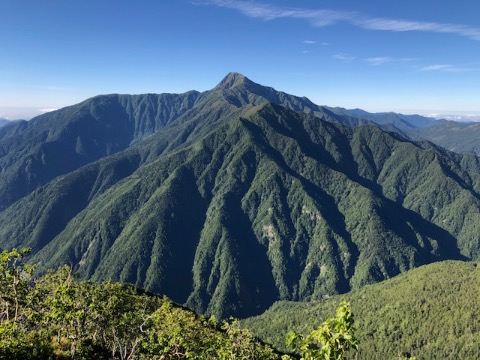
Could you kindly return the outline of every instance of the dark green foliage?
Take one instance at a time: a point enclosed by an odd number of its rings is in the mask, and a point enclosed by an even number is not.
[[[355,316],[356,335],[359,345],[358,350],[360,359],[393,359],[410,354],[418,359],[477,359],[480,352],[480,278],[480,268],[477,263],[448,261],[424,266],[378,284],[368,285],[345,295],[340,295],[318,302],[301,303],[287,302],[278,302],[262,315],[241,322],[263,340],[285,350],[283,334],[291,329],[304,333],[309,333],[326,317],[333,312],[339,301],[348,301]]]
[[[157,131],[192,107],[200,94],[196,91],[179,95],[168,94],[156,95],[151,94],[135,96],[117,95],[98,96],[78,104],[39,116],[29,121],[20,121],[2,128],[0,132],[0,167],[2,171],[0,186],[0,211],[11,204],[57,176],[71,172],[87,164],[125,149],[135,142]]]
[[[63,267],[56,271],[49,271],[41,278],[31,277],[31,265],[26,265],[23,260],[29,249],[2,251],[0,259],[0,294],[2,294],[0,306],[0,359],[165,359],[178,358],[201,359],[275,359],[279,357],[272,349],[256,340],[248,330],[240,328],[237,321],[218,324],[213,318],[208,320],[172,303],[167,299],[145,293],[131,286],[108,282],[100,284],[76,281],[70,268]]]
[[[271,105],[265,105],[251,116],[231,121],[190,147],[163,157],[141,168],[93,200],[49,243],[35,257],[43,267],[59,266],[66,261],[75,265],[83,276],[99,280],[110,279],[129,282],[155,292],[164,292],[180,303],[185,303],[200,312],[225,317],[230,315],[245,316],[261,312],[278,299],[300,300],[317,299],[387,278],[413,267],[441,259],[460,257],[457,241],[447,232],[418,214],[401,206],[402,197],[417,189],[418,185],[403,189],[400,198],[389,194],[390,189],[398,189],[398,179],[382,175],[393,166],[392,152],[416,171],[409,181],[451,181],[450,191],[466,191],[447,176],[429,174],[434,148],[426,150],[413,143],[402,141],[374,127],[363,127],[352,130]],[[468,200],[476,205],[475,192],[471,191]],[[421,161],[430,162],[427,166],[417,164]],[[395,183],[387,186],[387,180]]]
[[[199,138],[214,128],[217,123],[230,116],[237,116],[243,112],[242,107],[263,104],[270,101],[286,106],[294,110],[307,112],[325,116],[335,122],[359,124],[353,120],[347,120],[330,112],[325,108],[317,106],[308,100],[283,93],[256,84],[239,74],[231,73],[219,85],[210,91],[203,93],[193,91],[182,94],[110,95],[97,96],[79,104],[41,115],[29,121],[15,121],[0,129],[0,167],[2,171],[2,180],[0,184],[0,210],[4,209],[16,201],[58,176],[66,174],[94,161],[126,149],[153,134],[165,131],[159,139],[150,140],[141,145],[143,160],[154,158],[163,152]]]
[[[13,320],[15,322],[20,319],[29,316],[22,311],[24,303],[31,301],[27,296],[29,292],[31,278],[33,271],[33,267],[25,263],[25,257],[31,250],[29,247],[19,251],[15,248],[10,251],[5,250],[0,253],[0,286],[2,291],[0,293],[0,322]]]
[[[213,90],[200,94],[127,97],[115,95],[95,98],[51,116],[68,128],[73,123],[60,115],[76,110],[87,112],[86,118],[113,126],[114,119],[123,119],[131,144],[127,148],[54,179],[20,199],[0,213],[0,234],[4,248],[31,246],[40,271],[68,263],[85,279],[121,281],[170,296],[175,302],[186,304],[202,314],[214,314],[219,318],[260,314],[277,300],[309,300],[320,299],[394,276],[413,267],[445,259],[479,259],[480,190],[479,163],[477,157],[454,154],[426,142],[416,143],[373,126],[346,127],[333,122],[354,122],[308,101],[263,87],[238,74],[230,74]],[[3,139],[20,144],[29,127],[19,122],[17,134],[12,129]],[[36,121],[63,139],[61,127],[50,118],[40,117]],[[12,156],[25,157],[12,148]],[[269,102],[281,102],[286,108]]]

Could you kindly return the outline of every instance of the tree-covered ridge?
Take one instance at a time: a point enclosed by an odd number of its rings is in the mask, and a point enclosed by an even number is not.
[[[145,293],[131,286],[110,282],[98,284],[76,281],[70,268],[63,267],[56,271],[50,271],[41,277],[32,276],[32,265],[26,265],[24,260],[30,249],[18,250],[0,252],[0,359],[141,359],[276,359],[280,357],[272,349],[256,340],[248,330],[241,329],[236,321],[219,324],[214,318],[206,319],[174,304],[167,299]]]
[[[302,333],[308,333],[318,326],[319,320],[332,313],[340,301],[349,301],[355,317],[356,334],[359,344],[358,350],[360,359],[394,359],[407,355],[414,356],[418,359],[477,359],[480,353],[480,270],[479,263],[469,262],[445,261],[420,267],[378,284],[368,285],[344,295],[340,295],[318,302],[301,303],[287,302],[278,302],[262,315],[244,320],[242,324],[250,329],[263,340],[285,350],[283,333],[289,329],[294,329]]]
[[[29,121],[18,121],[0,129],[0,166],[2,170],[0,185],[0,212],[17,200],[30,193],[40,186],[47,183],[56,177],[68,173],[97,160],[128,148],[131,144],[157,131],[193,107],[200,93],[190,92],[182,94],[139,95],[135,96],[123,95],[112,95],[98,96],[72,106],[41,115]]]
[[[221,318],[233,315],[242,317],[261,313],[277,300],[303,300],[318,299],[390,277],[416,266],[444,259],[479,256],[475,227],[479,216],[477,195],[478,181],[475,159],[446,152],[427,143],[413,143],[373,126],[349,128],[270,104],[253,107],[242,117],[231,119],[188,147],[168,153],[136,170],[132,167],[132,174],[101,191],[93,190],[109,182],[102,175],[112,174],[130,164],[122,153],[52,182],[0,214],[1,231],[8,247],[30,245],[36,250],[35,259],[44,269],[72,263],[85,278],[128,282],[152,292],[164,293],[178,303],[186,304],[200,313],[213,314]],[[455,222],[444,222],[448,214]],[[72,207],[80,203],[77,214]],[[56,225],[57,233],[49,234]]]
[[[0,186],[0,211],[56,177],[73,171],[97,160],[127,149],[132,145],[154,134],[166,131],[160,138],[161,144],[144,143],[141,147],[154,147],[150,150],[142,151],[144,161],[156,156],[164,151],[181,145],[207,133],[217,123],[227,121],[229,117],[241,114],[240,108],[272,102],[299,111],[316,114],[332,121],[357,125],[367,122],[350,116],[338,116],[326,108],[314,104],[307,99],[294,96],[255,83],[239,74],[234,73],[227,75],[214,89],[202,93],[191,91],[183,94],[101,95],[86,100],[80,103],[38,116],[29,121],[16,121],[0,129],[0,166],[2,170]]]
[[[261,105],[270,102],[297,111],[313,114],[326,120],[351,126],[374,124],[413,138],[424,138],[456,151],[477,153],[479,146],[471,126],[455,125],[455,133],[462,126],[462,136],[449,136],[452,132],[447,125],[430,126],[432,120],[415,115],[409,116],[391,113],[372,114],[359,110],[347,110],[316,105],[307,98],[290,95],[255,83],[238,73],[230,73],[212,90],[202,92],[192,91],[182,94],[100,95],[71,106],[41,115],[29,121],[16,121],[0,128],[0,166],[2,170],[0,186],[0,211],[57,177],[75,170],[100,159],[125,150],[154,134],[166,131],[159,139],[145,142],[140,147],[153,149],[140,151],[142,161],[151,160],[165,151],[173,149],[185,143],[191,143],[207,133],[217,124],[239,115],[244,107]],[[158,140],[162,144],[154,144]]]
[[[84,278],[128,282],[152,292],[164,293],[178,303],[187,304],[202,314],[214,314],[221,318],[233,315],[242,317],[261,313],[278,300],[312,300],[342,292],[391,277],[411,268],[443,259],[478,259],[480,251],[478,231],[480,174],[478,158],[451,153],[428,142],[416,143],[374,126],[349,127],[334,123],[336,114],[309,107],[307,100],[262,87],[237,74],[231,74],[217,87],[196,97],[193,106],[152,134],[123,150],[53,179],[0,212],[0,237],[5,248],[31,246],[41,269],[47,269],[67,263],[76,266]],[[269,102],[269,98],[310,114],[294,111]],[[119,96],[106,96],[94,100],[103,104]]]

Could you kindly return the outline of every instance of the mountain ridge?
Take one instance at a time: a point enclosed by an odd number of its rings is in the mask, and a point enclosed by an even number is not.
[[[176,97],[175,106],[165,107],[167,116],[154,117],[154,96],[124,97],[133,115],[122,123],[130,125],[124,148],[54,178],[7,205],[0,213],[0,236],[2,248],[31,246],[41,270],[69,263],[84,277],[100,281],[111,279],[131,283],[151,291],[165,294],[178,303],[186,304],[201,313],[222,317],[259,314],[277,300],[302,300],[320,299],[394,276],[413,267],[446,259],[479,259],[480,244],[475,225],[480,221],[480,161],[475,156],[455,154],[428,142],[414,142],[367,122],[357,122],[355,127],[344,125],[354,121],[318,107],[310,112],[299,111],[307,101],[281,92],[277,97],[287,106],[282,106],[268,100],[269,91],[237,74],[231,74],[217,87],[209,91]],[[104,119],[103,126],[116,118],[108,115],[110,100],[123,110],[117,95],[109,95],[63,111],[87,112],[89,121]],[[51,118],[63,113],[41,117],[47,129]],[[64,134],[64,128],[51,128],[52,136]],[[73,125],[68,119],[58,119],[67,129]],[[263,96],[247,87],[258,87],[268,95]],[[90,109],[84,106],[97,103],[106,107]],[[15,147],[15,135],[13,131],[7,137]],[[156,122],[162,127],[154,131]]]
[[[103,157],[125,149],[137,142],[161,130],[171,122],[180,123],[188,121],[187,113],[192,111],[198,102],[207,101],[207,107],[216,101],[227,101],[238,109],[246,105],[258,105],[269,101],[289,108],[295,111],[310,113],[331,121],[352,126],[371,124],[374,114],[360,118],[345,109],[331,108],[316,105],[308,99],[291,95],[260,85],[237,73],[230,73],[212,90],[202,93],[191,91],[183,94],[101,95],[88,99],[81,103],[38,116],[29,121],[20,121],[0,129],[0,166],[4,174],[3,183],[0,187],[0,210],[56,177],[69,172]],[[410,128],[397,128],[394,123],[387,123],[383,120],[378,124],[387,130],[399,132],[402,136],[417,139],[428,136]],[[459,149],[476,151],[475,139],[473,144]],[[442,143],[444,136],[431,136]],[[217,118],[226,116],[218,112]],[[205,118],[213,117],[206,113]],[[236,112],[230,109],[232,116]],[[188,129],[183,136],[188,136]],[[184,142],[181,137],[178,142]]]
[[[374,169],[365,156],[351,158],[351,147],[361,147],[367,137],[379,136],[397,147],[395,151],[424,153],[424,149],[409,140],[398,143],[397,135],[387,133],[376,127],[349,128],[267,103],[259,107],[248,117],[232,119],[200,141],[142,166],[88,204],[33,258],[42,266],[54,267],[66,262],[76,264],[85,277],[98,280],[113,279],[133,283],[154,292],[162,292],[202,313],[243,316],[261,312],[277,299],[302,300],[342,292],[395,275],[399,272],[421,264],[448,258],[464,258],[456,248],[457,241],[446,231],[384,196],[372,180],[377,176],[366,169]],[[357,176],[351,171],[352,165],[361,162],[366,166]],[[250,273],[254,267],[263,269],[261,276]],[[180,278],[184,285],[180,290],[177,285]],[[242,244],[241,238],[248,239],[248,246]],[[327,268],[331,275],[322,280]],[[217,280],[207,283],[208,278]]]
[[[8,119],[0,118],[0,127],[4,126],[10,123],[10,121]]]

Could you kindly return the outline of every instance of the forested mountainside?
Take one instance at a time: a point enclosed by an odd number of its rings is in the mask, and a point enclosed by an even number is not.
[[[261,313],[277,300],[313,300],[340,293],[391,277],[414,267],[445,259],[478,259],[480,252],[478,225],[480,218],[479,202],[480,174],[478,157],[449,152],[428,142],[413,142],[373,125],[364,126],[365,121],[338,115],[306,100],[263,87],[238,74],[230,74],[212,91],[179,96],[177,104],[192,104],[191,108],[178,106],[169,120],[153,121],[162,117],[152,108],[139,124],[152,124],[148,131],[133,131],[112,154],[68,172],[35,185],[3,203],[4,210],[0,212],[0,236],[2,248],[32,246],[35,260],[44,269],[70,263],[84,278],[98,280],[111,279],[134,284],[149,291],[163,294],[204,314],[214,314],[221,318],[233,315],[242,317]],[[26,181],[47,171],[53,162],[45,161],[40,167],[28,169],[19,165],[36,157],[35,152],[22,151],[29,130],[35,139],[33,125],[23,123],[3,134],[2,144],[13,144],[7,156],[11,160],[1,173],[3,185],[15,176]],[[60,144],[64,138],[53,119],[68,129],[72,123],[58,113],[35,120],[46,129],[40,132],[38,149],[52,145],[45,133],[58,134]],[[106,105],[101,116],[90,108],[86,122],[102,119],[111,127],[129,107],[117,105],[122,96],[112,95],[86,101],[114,102],[118,112],[111,115]],[[104,153],[108,150],[107,141],[102,143]],[[125,102],[130,103],[134,97],[127,96]],[[270,100],[282,102],[282,107]],[[133,104],[130,113],[136,114]]]
[[[330,121],[352,126],[364,125],[374,123],[389,131],[395,131],[408,138],[417,139],[425,138],[453,150],[475,153],[478,147],[476,139],[469,130],[461,132],[468,135],[468,139],[460,145],[458,140],[453,141],[445,135],[448,129],[441,126],[431,126],[433,119],[390,113],[371,114],[361,110],[347,110],[316,105],[306,98],[294,96],[257,84],[240,74],[231,73],[213,89],[202,93],[191,91],[183,94],[107,95],[97,96],[75,105],[41,115],[29,121],[10,122],[0,130],[0,164],[2,179],[0,186],[0,210],[4,209],[19,199],[58,176],[66,174],[102,158],[126,149],[150,135],[163,131],[165,127],[170,129],[171,138],[163,136],[173,143],[170,148],[181,145],[190,137],[189,133],[193,128],[198,132],[198,122],[204,121],[212,126],[203,124],[201,134],[208,132],[216,122],[229,116],[240,115],[238,110],[246,106],[272,102],[300,112],[310,113]],[[158,155],[159,146],[154,144],[156,151],[147,160]]]
[[[192,107],[199,95],[196,91],[179,95],[167,94],[155,95],[151,94],[135,96],[119,95],[108,95],[96,97],[75,105],[41,115],[29,121],[19,121],[0,128],[0,165],[1,171],[0,194],[0,211],[19,199],[58,176],[75,170],[82,166],[127,148],[134,142],[162,128],[172,120]]]
[[[297,110],[321,113],[322,108],[312,103],[308,99],[295,97],[254,83],[239,74],[231,73],[213,90],[202,93],[192,91],[184,94],[108,95],[97,96],[75,105],[41,115],[29,121],[20,121],[10,124],[0,130],[0,166],[2,170],[2,180],[0,184],[0,211],[24,196],[58,176],[68,173],[97,160],[126,149],[133,144],[161,130],[166,126],[172,123],[173,130],[172,141],[176,138],[175,145],[183,144],[192,126],[192,118],[211,124],[220,119],[224,119],[246,104],[256,105],[270,101],[274,101]],[[204,132],[211,129],[204,123],[202,127]],[[344,121],[332,114],[332,119]]]
[[[296,302],[278,302],[262,315],[244,320],[242,323],[263,339],[281,349],[285,348],[284,332],[292,328],[303,333],[309,332],[321,324],[324,318],[333,312],[341,301],[349,301],[355,318],[356,335],[359,342],[358,354],[352,354],[362,359],[395,359],[408,354],[419,360],[440,359],[476,359],[480,353],[480,306],[478,300],[480,296],[480,268],[477,263],[446,261],[420,267],[380,283],[363,287],[348,294],[336,296],[317,302],[300,303]]]

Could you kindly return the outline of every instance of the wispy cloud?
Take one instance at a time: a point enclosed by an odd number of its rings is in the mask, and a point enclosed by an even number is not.
[[[41,109],[37,109],[42,113],[45,113],[55,111],[59,109],[57,108],[39,108]]]
[[[424,66],[417,69],[421,72],[425,72],[438,71],[442,72],[459,73],[466,72],[479,71],[479,69],[467,67],[461,67],[449,64],[434,64],[430,65]]]
[[[57,110],[57,108],[49,107],[37,108],[39,107],[0,107],[0,117],[6,118],[10,120],[19,119],[30,119],[36,116],[52,111]]]
[[[379,57],[374,57],[364,58],[363,61],[373,66],[379,66],[384,64],[413,62],[419,59],[405,57],[403,58],[394,58],[387,56],[377,56]]]
[[[353,22],[354,24],[366,29],[400,32],[415,31],[439,33],[447,33],[465,37],[475,40],[480,41],[480,28],[469,27],[464,25],[440,23],[431,22],[413,21],[400,20],[380,18],[364,18]]]
[[[365,61],[370,64],[376,66],[382,65],[383,64],[388,63],[393,61],[394,60],[389,57],[373,57],[369,58],[366,58]]]
[[[477,113],[470,113],[450,114],[438,113],[426,114],[426,116],[431,117],[437,119],[443,119],[460,122],[480,122],[480,113],[476,112]]]
[[[339,53],[332,56],[335,59],[340,60],[344,62],[350,62],[356,59],[354,58],[356,57],[351,56],[347,54],[341,53]]]
[[[258,2],[237,0],[206,0],[204,1],[197,1],[196,4],[208,4],[240,11],[245,15],[254,18],[259,18],[265,20],[271,20],[283,18],[288,18],[303,19],[311,21],[315,26],[327,26],[354,16],[354,12],[348,12],[325,10],[317,10],[294,8],[284,8]]]
[[[303,43],[308,45],[312,45],[317,44],[323,46],[328,46],[329,44],[330,43],[323,41],[325,42],[320,42],[320,43],[314,40],[303,40]]]
[[[444,71],[452,68],[452,65],[444,64],[433,64],[435,65],[430,65],[422,67],[418,70],[423,71]]]
[[[473,40],[480,41],[480,28],[457,24],[416,21],[397,19],[371,17],[357,12],[337,11],[318,9],[308,9],[280,7],[259,2],[238,0],[204,0],[196,4],[207,4],[237,10],[249,17],[265,20],[273,20],[282,18],[301,19],[309,22],[314,26],[329,26],[341,22],[345,22],[364,29],[385,31],[402,32],[417,31],[439,33],[446,33],[469,38]]]

